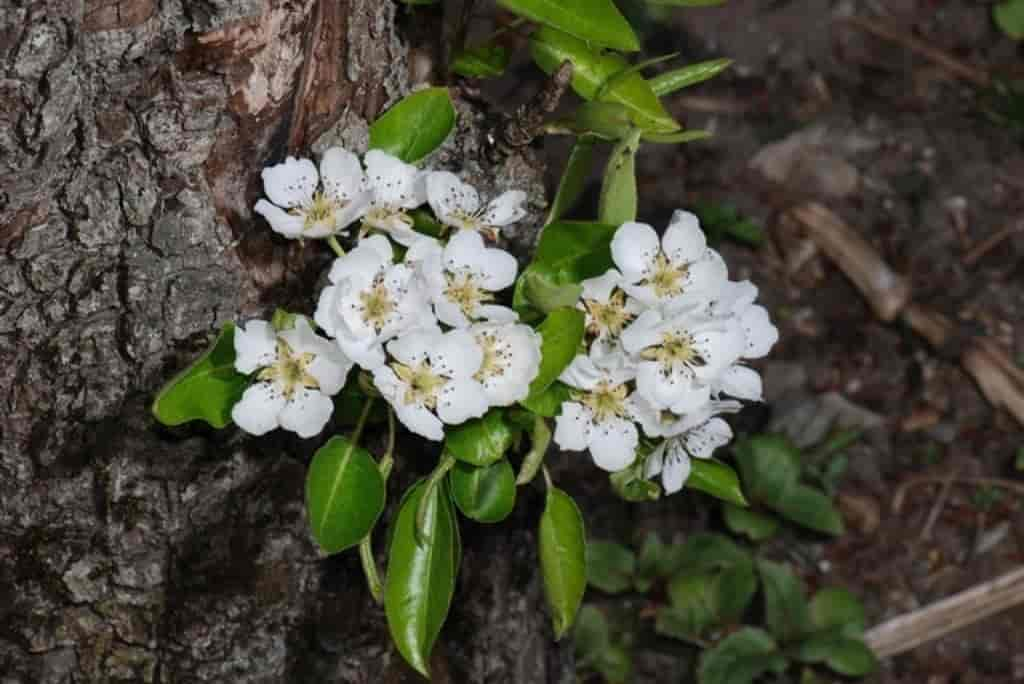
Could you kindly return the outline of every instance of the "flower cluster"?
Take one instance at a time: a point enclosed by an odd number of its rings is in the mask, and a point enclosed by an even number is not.
[[[754,304],[758,289],[748,281],[730,282],[725,263],[716,251],[708,247],[696,215],[677,210],[661,239],[650,225],[632,222],[622,225],[612,238],[611,253],[616,268],[585,282],[578,307],[586,313],[586,346],[559,378],[572,389],[570,400],[563,403],[553,439],[563,450],[589,450],[597,466],[616,473],[635,464],[643,432],[646,445],[656,444],[643,465],[646,478],[660,476],[665,493],[678,492],[690,473],[690,457],[709,458],[714,450],[733,438],[728,424],[717,416],[740,409],[738,400],[761,400],[761,376],[742,361],[766,355],[779,336],[764,307]]]
[[[245,430],[258,435],[280,426],[307,438],[321,431],[331,416],[331,396],[340,390],[351,367],[362,368],[408,429],[431,440],[442,440],[444,427],[482,416],[492,406],[507,406],[525,398],[540,365],[540,337],[509,308],[494,303],[498,293],[514,284],[519,266],[511,253],[487,245],[483,236],[494,239],[501,227],[522,219],[525,193],[510,190],[483,206],[476,190],[448,171],[423,171],[377,149],[360,158],[340,147],[325,152],[318,172],[311,160],[291,158],[262,172],[266,199],[254,206],[276,232],[293,239],[338,238],[359,220],[363,224],[352,249],[335,259],[313,319],[326,338],[315,334],[307,320],[298,317],[293,327],[276,331],[264,321],[252,321],[235,335],[236,369],[256,377],[233,412],[234,421]],[[436,238],[417,231],[412,212],[427,204],[449,238]]]

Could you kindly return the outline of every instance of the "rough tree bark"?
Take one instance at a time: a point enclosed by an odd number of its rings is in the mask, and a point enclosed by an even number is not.
[[[322,559],[310,541],[302,508],[302,482],[312,445],[284,436],[252,442],[231,429],[221,433],[190,427],[169,432],[154,425],[147,408],[154,389],[195,355],[222,321],[269,313],[276,304],[308,309],[327,258],[323,251],[279,242],[249,210],[260,193],[259,170],[290,152],[318,150],[335,141],[365,146],[367,120],[411,87],[429,54],[413,60],[395,26],[396,7],[388,0],[0,0],[0,367],[0,681],[8,683],[105,682],[398,682],[410,677],[388,640],[382,614],[369,600],[355,559]],[[556,682],[571,678],[566,651],[552,644],[536,575],[532,541],[537,509],[520,513],[510,525],[469,533],[456,609],[437,649],[435,680],[461,682]],[[459,136],[439,152],[434,162],[467,172],[486,188],[513,183],[529,191],[534,212],[516,240],[529,241],[543,201],[539,166],[529,151],[504,154],[488,148],[483,114],[461,101]]]

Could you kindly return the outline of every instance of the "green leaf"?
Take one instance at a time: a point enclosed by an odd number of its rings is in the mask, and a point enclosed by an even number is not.
[[[546,597],[551,613],[556,640],[560,639],[572,625],[581,602],[586,586],[585,536],[583,519],[574,501],[564,492],[554,487],[549,487],[544,511],[541,518],[539,542],[541,567]]]
[[[599,662],[610,645],[610,632],[608,622],[603,612],[593,605],[589,604],[582,606],[577,617],[576,624],[573,633],[574,648],[577,667],[581,669],[590,667]]]
[[[644,477],[642,470],[642,464],[638,463],[636,465],[610,474],[609,480],[616,494],[626,501],[633,502],[654,501],[661,497],[661,488],[657,483]]]
[[[547,278],[536,272],[528,272],[523,275],[524,283],[524,291],[529,302],[543,314],[548,314],[557,309],[567,307],[574,307],[581,295],[583,290],[581,285],[574,283],[562,285],[555,285]]]
[[[369,149],[379,149],[391,154],[408,163],[412,163],[425,157],[436,149],[444,142],[455,126],[456,113],[447,89],[440,86],[417,91],[405,97],[374,122],[370,127]]]
[[[745,535],[755,542],[759,542],[774,536],[778,529],[779,523],[775,518],[753,510],[741,508],[730,504],[724,504],[722,509],[725,522],[733,533]]]
[[[631,588],[636,564],[635,554],[628,548],[616,542],[602,541],[592,541],[587,544],[586,551],[588,583],[604,592],[611,594],[621,593]]]
[[[786,642],[797,638],[808,630],[810,622],[806,597],[802,581],[786,565],[766,560],[759,560],[757,565],[762,580],[765,602],[765,623],[769,630],[779,641]]]
[[[691,536],[683,546],[677,560],[678,570],[670,585],[669,591],[673,606],[686,612],[694,624],[698,624],[697,617],[704,621],[700,629],[716,624],[739,619],[753,598],[757,587],[757,580],[752,559],[746,551],[722,535],[702,533]]]
[[[568,158],[554,198],[545,223],[550,224],[559,219],[570,209],[574,206],[584,191],[589,180],[593,162],[593,151],[596,140],[592,135],[581,135],[576,140]]]
[[[704,652],[702,656],[698,672],[698,684],[750,684],[758,677],[768,672],[781,673],[787,668],[787,662],[784,656],[780,653],[774,640],[762,630],[748,627],[734,633],[719,642],[715,647]]]
[[[670,605],[658,611],[655,630],[660,634],[682,640],[698,639],[703,632],[718,623],[717,586],[717,575],[712,572],[687,572],[676,576],[669,584]]]
[[[678,144],[702,140],[712,137],[711,132],[701,129],[693,129],[689,130],[684,130],[668,133],[643,133],[641,139],[644,141],[661,144]]]
[[[504,412],[500,409],[492,409],[481,418],[467,421],[459,425],[448,427],[445,447],[456,459],[472,465],[485,466],[499,461],[511,445],[513,440],[513,432],[504,419]]]
[[[826,630],[836,628],[843,628],[848,635],[858,635],[862,633],[866,624],[866,616],[862,605],[855,595],[843,588],[826,588],[817,592],[810,602],[809,607],[810,620],[816,630]]]
[[[237,372],[234,367],[235,357],[234,343],[235,325],[227,322],[210,348],[202,356],[164,385],[156,397],[151,408],[154,417],[161,423],[168,426],[175,426],[194,420],[202,420],[215,428],[222,428],[231,423],[231,409],[240,400],[249,381],[248,377]]]
[[[836,672],[847,676],[856,677],[864,676],[874,671],[878,665],[876,656],[861,638],[843,636],[835,631],[827,631],[813,635],[800,645],[795,654],[796,658],[803,662],[812,663],[823,663]]]
[[[488,466],[478,467],[461,461],[456,464],[449,475],[453,497],[456,505],[464,515],[478,522],[487,523],[494,523],[505,519],[514,508],[516,496],[515,475],[511,465],[505,458]]]
[[[666,548],[659,535],[655,532],[649,532],[645,537],[637,558],[634,576],[634,584],[638,592],[646,593],[657,579],[668,574],[665,569],[667,554]]]
[[[343,436],[334,436],[317,451],[307,473],[305,492],[307,513],[313,535],[320,547],[327,553],[337,553],[359,543],[372,529],[383,510],[386,496],[384,481],[376,463],[369,453]]]
[[[691,209],[697,215],[705,232],[709,237],[709,242],[716,243],[726,238],[756,247],[764,241],[764,233],[761,226],[744,216],[732,205],[719,202],[697,202]]]
[[[746,491],[751,497],[770,505],[780,500],[787,490],[796,483],[800,474],[800,453],[787,439],[779,435],[762,434],[751,437],[736,444],[734,451]]]
[[[531,446],[529,451],[524,457],[515,482],[516,486],[523,486],[532,481],[541,467],[552,438],[552,433],[547,421],[543,416],[534,416],[531,432]],[[551,391],[550,387],[546,392]]]
[[[639,41],[631,26],[618,10],[612,0],[498,0],[499,5],[519,15],[544,25],[550,26],[597,45],[628,52],[638,51],[641,47]]]
[[[637,194],[635,164],[635,159],[639,146],[641,131],[636,129],[613,147],[604,175],[599,201],[598,218],[603,223],[617,225],[636,220],[637,212]]]
[[[1014,40],[1024,40],[1024,0],[1005,0],[993,7],[992,12],[995,23],[1006,36]]]
[[[527,402],[538,399],[558,377],[575,357],[584,334],[585,316],[583,312],[573,308],[566,307],[550,313],[537,330],[542,338],[540,367],[538,374],[531,384]]]
[[[736,473],[730,466],[711,459],[693,459],[691,462],[692,470],[685,484],[686,487],[702,491],[727,502],[742,506],[748,506]]]
[[[573,64],[571,88],[585,100],[594,100],[606,82],[631,66],[618,54],[600,52],[583,41],[565,33],[547,27],[543,27],[532,34],[530,44],[532,57],[539,67],[550,75],[567,60]],[[647,81],[639,73],[633,72],[616,80],[602,95],[602,101],[623,104],[629,111],[633,123],[646,131],[659,132],[669,132],[679,130],[679,125],[665,109]]]
[[[719,74],[734,62],[730,59],[715,59],[690,65],[660,74],[650,79],[649,83],[655,94],[660,97],[667,95],[682,89],[710,79]]]
[[[422,483],[415,486],[402,505],[395,521],[389,552],[388,570],[385,585],[385,612],[392,637],[404,659],[416,670],[428,678],[430,654],[448,612],[454,590],[457,570],[457,528],[449,497],[443,484],[428,491]],[[428,497],[424,522],[430,532],[425,539],[418,541],[416,531],[417,510],[425,493]]]
[[[592,101],[583,103],[576,109],[571,118],[560,121],[569,130],[580,136],[615,141],[622,139],[629,134],[635,127],[632,122],[630,110],[620,103]]]
[[[609,684],[622,684],[629,681],[632,669],[632,657],[629,650],[618,644],[612,644],[604,653],[596,668]]]
[[[503,46],[493,45],[481,45],[462,51],[456,55],[452,64],[452,71],[462,76],[470,78],[489,78],[501,76],[508,66],[510,58],[508,51]]]
[[[726,0],[645,0],[649,4],[654,5],[678,7],[702,7],[717,6],[723,4]]]
[[[534,397],[529,397],[519,404],[538,416],[550,418],[556,416],[560,411],[563,402],[570,400],[571,396],[571,389],[566,385],[556,380],[546,390]]]
[[[786,518],[803,526],[821,532],[838,536],[843,534],[844,528],[842,517],[829,498],[820,491],[804,485],[796,485],[788,489],[780,500],[770,504],[773,509]]]

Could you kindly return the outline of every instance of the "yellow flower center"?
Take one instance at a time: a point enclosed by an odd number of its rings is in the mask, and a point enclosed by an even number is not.
[[[458,305],[464,314],[469,318],[475,317],[477,307],[485,302],[493,300],[492,294],[480,288],[471,274],[465,273],[447,276],[448,285],[444,292],[445,297]]]
[[[308,368],[316,356],[311,353],[295,354],[288,343],[279,337],[277,343],[277,358],[274,364],[261,370],[257,376],[257,380],[275,382],[286,399],[291,399],[297,389],[302,388],[319,389],[318,380],[309,373]]]
[[[599,335],[603,332],[607,332],[610,336],[618,337],[624,328],[633,319],[633,314],[627,311],[625,307],[625,294],[621,291],[616,291],[605,304],[593,299],[585,299],[583,303],[587,311],[589,319],[588,326],[588,332],[593,335]]]
[[[404,211],[398,208],[387,205],[373,205],[366,213],[363,218],[363,222],[367,226],[381,230],[407,229],[411,229],[414,224],[413,219]]]
[[[382,276],[378,275],[370,289],[359,293],[361,314],[365,323],[371,326],[378,332],[385,326],[389,318],[395,309],[395,303],[390,293],[384,284]]]
[[[306,207],[302,209],[295,208],[291,210],[292,215],[304,216],[304,224],[303,229],[308,230],[326,221],[332,220],[336,211],[344,206],[345,202],[337,202],[329,198],[323,193],[318,191],[313,196],[312,202]]]
[[[438,393],[450,380],[434,373],[428,361],[424,360],[417,365],[412,367],[397,363],[390,364],[396,374],[407,386],[403,400],[405,404],[420,404],[431,410],[436,409]]]
[[[614,417],[624,418],[628,416],[628,411],[625,404],[628,390],[624,384],[614,385],[607,381],[601,380],[592,391],[575,394],[575,398],[591,410],[597,423],[604,422]]]
[[[662,333],[662,339],[659,345],[649,347],[643,350],[640,355],[644,360],[655,361],[667,371],[671,369],[675,363],[692,366],[705,366],[705,361],[696,348],[692,336],[685,332],[681,333],[670,331]]]
[[[649,278],[642,283],[653,288],[656,296],[660,298],[667,298],[679,295],[683,292],[682,282],[689,272],[685,265],[678,266],[669,261],[664,254],[660,253],[655,261],[653,270]]]
[[[501,348],[495,336],[489,332],[482,332],[476,336],[477,345],[483,350],[483,357],[480,367],[473,377],[477,382],[484,383],[488,378],[504,375],[507,368],[507,352]]]

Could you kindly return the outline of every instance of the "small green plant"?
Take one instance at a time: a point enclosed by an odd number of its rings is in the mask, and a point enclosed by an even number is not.
[[[1024,0],[1005,0],[993,6],[992,12],[995,23],[1006,36],[1014,40],[1024,40]]]

